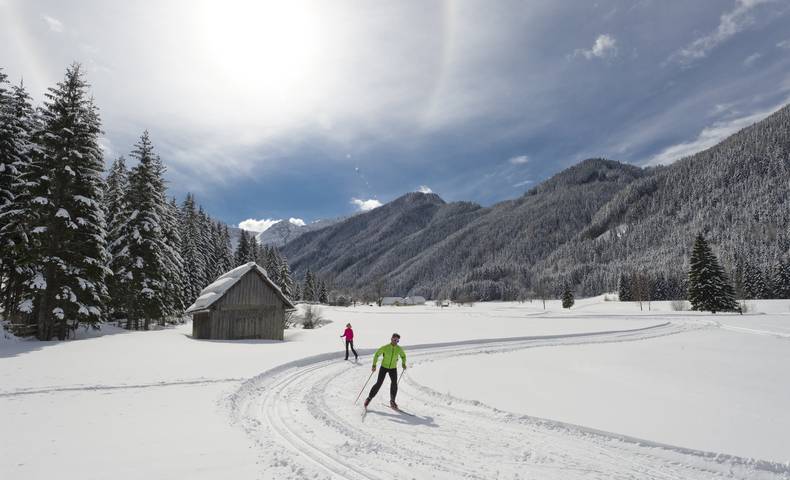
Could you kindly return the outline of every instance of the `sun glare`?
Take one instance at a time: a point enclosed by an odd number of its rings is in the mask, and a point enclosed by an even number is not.
[[[201,23],[204,28],[201,36],[205,42],[207,61],[217,69],[217,74],[230,86],[270,102],[274,100],[290,101],[312,81],[319,70],[321,45],[319,17],[314,5],[301,2],[286,2],[237,0],[228,2],[206,2],[201,7]]]

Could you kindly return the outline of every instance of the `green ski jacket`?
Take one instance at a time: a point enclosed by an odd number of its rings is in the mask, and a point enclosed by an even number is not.
[[[390,342],[377,350],[373,359],[373,367],[376,367],[379,357],[383,355],[382,367],[389,369],[396,368],[397,364],[397,358],[399,355],[402,360],[402,365],[405,369],[406,363],[406,356],[404,350],[398,345],[393,346]]]

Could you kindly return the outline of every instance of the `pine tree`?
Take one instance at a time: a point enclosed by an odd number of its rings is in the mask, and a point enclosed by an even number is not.
[[[767,290],[762,271],[753,263],[749,262],[744,263],[743,276],[743,288],[745,296],[744,298],[755,299],[766,298],[766,290]]]
[[[181,243],[181,256],[184,264],[183,279],[183,294],[182,301],[184,305],[191,305],[205,286],[204,274],[206,267],[206,260],[203,256],[203,252],[199,244],[201,240],[199,232],[198,215],[195,199],[193,195],[188,193],[182,205],[179,218]]]
[[[21,323],[18,310],[20,298],[26,288],[24,283],[32,277],[30,269],[23,266],[22,259],[30,250],[30,210],[31,198],[27,182],[23,179],[30,177],[32,155],[35,147],[32,140],[35,133],[40,126],[29,96],[22,83],[9,91],[6,87],[6,77],[0,69],[0,307],[7,318],[13,318]]]
[[[294,282],[294,291],[292,297],[292,301],[297,301],[302,300],[302,293],[300,285],[298,282]]]
[[[165,204],[162,227],[165,241],[165,274],[167,283],[165,287],[165,309],[163,318],[178,318],[182,316],[186,306],[183,300],[183,292],[185,284],[185,263],[181,256],[182,246],[182,240],[180,235],[179,214],[179,209],[174,197],[170,202]],[[164,176],[163,165],[159,176]]]
[[[219,270],[222,274],[230,270],[234,267],[234,261],[230,235],[228,226],[223,224],[222,227],[222,232],[220,240],[220,245]]]
[[[27,211],[31,237],[30,246],[24,257],[19,259],[20,267],[32,273],[22,304],[22,310],[35,311],[37,320],[37,338],[47,341],[54,336],[63,339],[80,324],[97,325],[103,318],[106,295],[105,277],[107,258],[104,214],[101,206],[103,158],[98,140],[101,130],[97,108],[87,94],[88,86],[77,63],[67,69],[65,79],[46,93],[42,116],[43,131],[35,137],[39,147],[33,156],[30,169],[23,178],[31,202]]]
[[[696,238],[692,253],[688,278],[688,298],[694,310],[717,312],[735,310],[737,306],[734,291],[718,261],[700,232]]]
[[[289,266],[286,260],[283,259],[278,278],[278,285],[281,289],[284,295],[292,299],[296,299],[293,297],[294,293],[294,285],[292,280]]]
[[[302,292],[303,299],[308,302],[314,302],[316,298],[316,290],[315,279],[314,275],[308,267],[308,269],[305,277],[304,286]]]
[[[786,260],[780,264],[776,275],[775,292],[776,298],[785,299],[790,299],[790,260]]]
[[[631,292],[630,277],[625,274],[621,274],[619,280],[618,286],[619,294],[619,301],[632,301],[633,297]]]
[[[328,293],[326,284],[324,281],[320,281],[320,284],[318,296],[318,301],[323,304],[329,303],[328,302]]]
[[[571,287],[566,287],[562,295],[562,307],[569,309],[575,304],[574,296],[570,288]]]
[[[245,230],[241,230],[239,241],[235,253],[235,266],[237,267],[248,263],[251,256],[251,248],[249,236]]]
[[[174,276],[180,267],[180,257],[176,250],[177,246],[167,242],[176,243],[173,237],[176,233],[166,230],[175,226],[171,219],[165,192],[164,170],[146,131],[135,146],[131,156],[138,162],[129,175],[129,186],[124,204],[126,209],[121,215],[123,219],[119,227],[118,238],[113,244],[113,270],[119,284],[120,302],[128,316],[128,327],[148,329],[152,321],[164,324],[165,318],[174,313],[172,302],[171,282],[179,280]]]

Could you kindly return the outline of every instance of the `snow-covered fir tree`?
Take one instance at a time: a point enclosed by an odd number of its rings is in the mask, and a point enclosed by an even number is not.
[[[570,288],[571,287],[566,287],[562,294],[562,307],[568,309],[569,309],[573,306],[575,302],[573,293]]]
[[[319,285],[320,285],[318,291],[318,301],[323,304],[329,303],[328,302],[328,291],[327,287],[326,282],[320,280]]]
[[[283,259],[280,269],[278,277],[278,285],[284,294],[289,298],[294,299],[294,286],[293,281],[291,277],[290,269],[286,259]]]
[[[294,290],[291,298],[293,301],[297,301],[302,300],[302,292],[300,284],[298,282],[294,282]]]
[[[312,271],[308,268],[307,272],[305,277],[304,284],[302,291],[302,299],[308,302],[312,302],[316,300],[316,280]]]
[[[632,301],[631,286],[629,277],[625,274],[621,274],[618,283],[619,301]]]
[[[219,241],[220,254],[218,262],[221,273],[224,273],[232,269],[234,265],[233,254],[229,229],[226,224],[222,224],[222,229]]]
[[[32,140],[34,134],[39,127],[30,97],[22,84],[7,89],[6,75],[0,69],[0,308],[8,318],[17,317],[20,297],[25,288],[24,284],[30,272],[22,266],[21,259],[29,250],[29,233],[30,228],[28,211],[31,199],[26,181],[31,165],[31,159],[35,146]],[[21,324],[23,319],[15,318]]]
[[[694,310],[717,312],[735,310],[737,306],[734,291],[717,259],[701,233],[697,235],[691,255],[688,286],[688,298]]]
[[[175,226],[166,197],[163,167],[146,130],[130,155],[138,162],[129,175],[129,184],[117,236],[112,245],[113,260],[111,265],[117,281],[118,290],[114,293],[120,297],[117,302],[128,317],[127,328],[147,330],[152,322],[163,324],[166,318],[174,313],[170,283],[179,279],[173,274],[182,268],[174,234]]]
[[[238,244],[234,254],[235,262],[235,266],[240,266],[252,261],[252,255],[251,236],[245,230],[241,230]]]
[[[124,157],[122,156],[114,160],[110,167],[105,184],[105,188],[103,197],[104,201],[106,223],[108,232],[111,233],[115,225],[117,225],[121,215],[126,209],[123,203],[129,187],[129,174]]]
[[[191,305],[205,286],[205,279],[206,259],[203,254],[203,250],[200,245],[201,237],[199,230],[199,224],[197,207],[194,196],[188,192],[180,210],[180,218],[181,256],[184,263],[183,290],[182,300],[184,305]]]
[[[34,137],[39,146],[32,157],[31,167],[23,176],[30,202],[26,221],[31,228],[30,248],[19,261],[20,267],[30,270],[32,276],[27,282],[28,290],[23,294],[21,310],[36,314],[36,335],[39,339],[64,338],[80,324],[97,325],[103,318],[106,295],[105,277],[107,258],[104,215],[101,204],[103,187],[102,171],[103,165],[102,153],[98,142],[101,129],[98,111],[88,93],[88,87],[78,63],[67,68],[64,80],[48,90],[42,111],[42,131]]]
[[[165,288],[165,316],[161,319],[176,319],[181,317],[186,307],[183,300],[183,291],[185,284],[185,276],[186,266],[181,254],[181,229],[179,224],[180,214],[175,198],[172,198],[170,202],[166,203],[163,213],[163,222],[162,227],[165,240],[166,255],[165,270],[167,281]],[[164,166],[157,156],[158,166],[160,170],[160,177],[164,176]]]

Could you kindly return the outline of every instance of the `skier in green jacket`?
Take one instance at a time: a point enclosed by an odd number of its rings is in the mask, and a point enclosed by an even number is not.
[[[397,361],[398,355],[402,360],[402,368],[406,370],[406,356],[404,351],[398,344],[401,336],[397,333],[392,333],[391,342],[379,348],[374,355],[373,362],[372,371],[375,371],[378,359],[381,355],[383,357],[376,384],[372,388],[364,404],[366,408],[372,399],[378,392],[384,381],[385,376],[389,375],[391,383],[390,386],[390,406],[394,409],[399,408],[395,401],[397,393]]]

